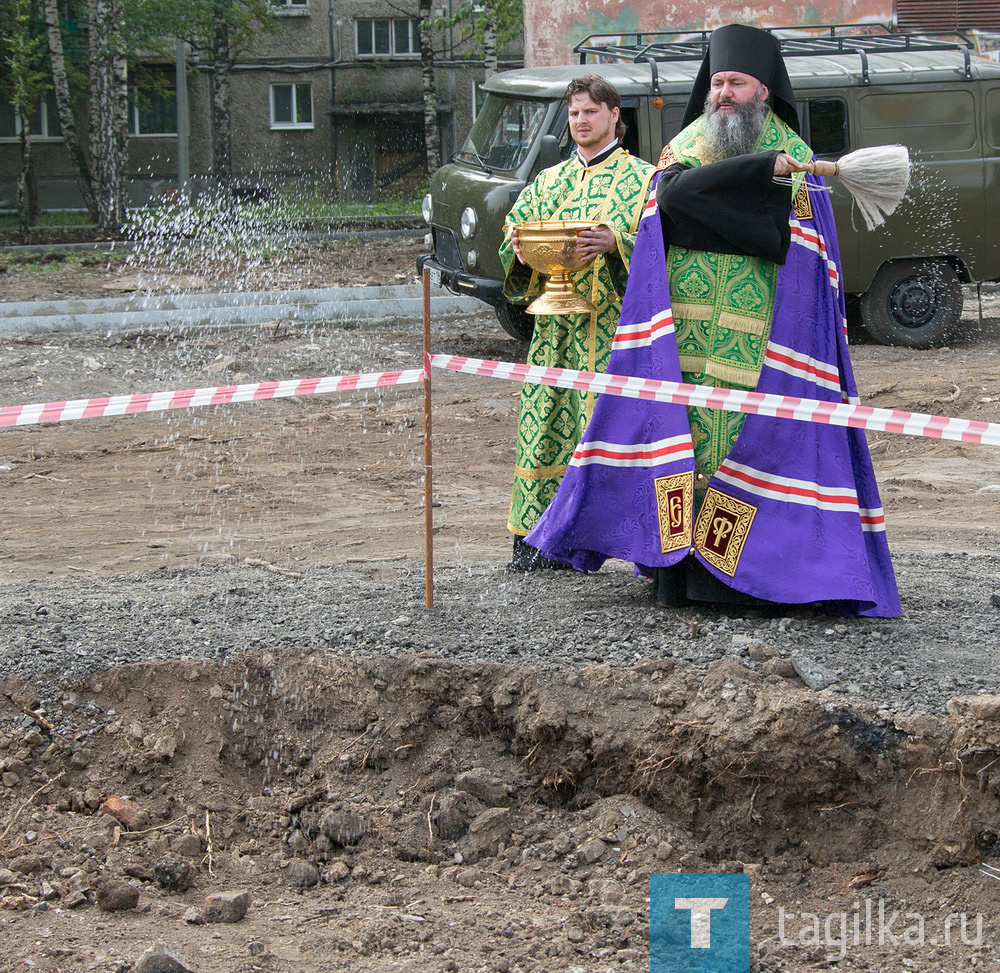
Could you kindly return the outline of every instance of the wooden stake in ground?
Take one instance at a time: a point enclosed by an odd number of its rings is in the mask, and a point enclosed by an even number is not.
[[[901,144],[864,148],[848,154],[836,162],[817,160],[807,165],[807,171],[813,174],[836,177],[857,203],[868,229],[881,225],[896,208],[908,189],[910,178],[910,161],[907,148]]]
[[[423,379],[424,393],[424,489],[425,531],[425,593],[426,607],[433,608],[433,573],[432,450],[430,341],[430,277],[428,268],[424,268],[422,274],[423,363],[424,373]]]

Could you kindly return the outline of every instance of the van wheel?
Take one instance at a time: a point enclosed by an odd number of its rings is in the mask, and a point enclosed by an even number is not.
[[[865,328],[874,339],[882,344],[926,349],[942,345],[959,324],[963,307],[961,282],[954,266],[944,259],[894,260],[883,265],[876,274],[871,286],[860,299],[861,317]]]
[[[496,316],[503,330],[512,337],[521,341],[530,341],[534,327],[534,317],[526,313],[525,308],[519,305],[514,305],[505,301],[495,307]]]

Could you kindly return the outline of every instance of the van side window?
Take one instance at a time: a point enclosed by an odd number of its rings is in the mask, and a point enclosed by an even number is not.
[[[638,113],[637,108],[623,104],[621,108],[621,116],[626,126],[626,132],[622,143],[622,147],[629,151],[630,154],[638,157],[639,153]]]
[[[681,124],[686,108],[686,103],[665,104],[661,111],[661,131],[662,145],[667,145],[673,137],[681,131]]]
[[[575,147],[570,136],[568,124],[568,112],[565,104],[561,102],[559,110],[549,130],[551,134],[555,135],[559,143],[559,154],[562,161],[568,160]]]
[[[867,94],[859,100],[859,121],[865,132],[865,142],[872,145],[902,143],[911,149],[953,153],[974,149],[977,140],[976,127],[975,100],[972,91],[950,86],[945,90],[909,90],[904,94]]]
[[[1000,149],[1000,88],[991,88],[986,94],[986,110],[985,115],[986,119],[987,137],[990,146]]]
[[[807,102],[808,125],[804,135],[805,140],[817,156],[828,155],[839,155],[845,153],[848,148],[847,106],[843,100],[835,98],[827,99],[812,99]]]

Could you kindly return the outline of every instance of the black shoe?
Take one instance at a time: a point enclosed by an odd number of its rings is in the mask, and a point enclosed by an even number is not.
[[[537,561],[540,555],[537,549],[527,544],[519,537],[515,537],[513,544],[513,558],[507,567],[508,571],[517,572],[526,572],[535,570]]]
[[[513,558],[508,567],[508,571],[525,573],[540,570],[554,570],[569,569],[571,565],[548,558],[542,555],[538,549],[527,543],[520,537],[515,537]]]
[[[683,564],[678,564],[668,567],[654,567],[653,588],[654,600],[659,607],[678,607],[690,604],[686,594],[686,574]]]
[[[662,607],[677,607],[701,604],[710,605],[719,610],[736,610],[747,617],[775,618],[788,614],[788,606],[754,597],[732,588],[720,581],[698,562],[690,558],[669,567],[654,567],[654,578],[653,593],[656,604]]]

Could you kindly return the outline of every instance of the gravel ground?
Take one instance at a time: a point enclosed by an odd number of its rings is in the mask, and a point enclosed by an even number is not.
[[[517,394],[505,384],[435,375],[435,442],[445,475],[435,474],[435,497],[443,500],[434,610],[424,608],[423,566],[412,521],[418,505],[419,429],[391,396],[322,401],[281,411],[239,414],[239,426],[201,426],[203,413],[192,414],[189,432],[153,417],[110,426],[86,422],[8,432],[6,536],[21,545],[0,550],[10,566],[35,558],[30,571],[56,575],[28,582],[26,569],[0,587],[0,672],[74,682],[89,673],[130,661],[183,656],[218,658],[245,649],[314,644],[336,654],[378,655],[428,651],[452,658],[580,668],[599,662],[625,667],[642,658],[675,657],[701,668],[727,654],[753,661],[755,641],[796,662],[806,684],[894,710],[942,712],[950,696],[996,690],[1000,555],[995,553],[996,451],[894,437],[873,437],[904,611],[902,620],[839,619],[803,609],[778,619],[699,608],[666,611],[651,604],[649,586],[618,562],[589,577],[562,572],[524,576],[505,573],[509,536],[503,531]],[[171,387],[410,365],[418,359],[419,321],[388,319],[326,328],[264,327],[103,336],[91,334],[9,342],[0,359],[8,395],[22,402],[133,389],[139,375]],[[990,327],[974,331],[978,308],[967,310],[971,332],[952,348],[923,352],[861,345],[854,357],[872,404],[992,419],[1000,397],[994,389],[1000,308],[992,296],[986,309]],[[171,563],[126,516],[154,517],[169,537],[189,535],[191,510],[217,501],[220,477],[233,484],[222,534],[243,522],[254,524],[260,548],[227,553],[223,535],[193,563]],[[434,321],[435,350],[486,358],[513,358],[525,350],[502,337],[491,314]],[[71,296],[120,285],[116,269],[73,270],[62,286]],[[68,557],[84,549],[70,532],[82,523],[95,558],[108,546],[105,562]],[[357,251],[357,261],[368,267],[387,266],[388,255]],[[300,554],[310,554],[292,575],[266,571],[260,564],[296,565]],[[326,251],[325,283],[345,271]],[[26,272],[24,286],[39,294],[53,289]],[[402,269],[412,266],[412,253],[393,254]],[[134,573],[118,573],[123,561],[135,561]],[[300,548],[287,546],[297,525]],[[266,521],[270,509],[287,519]]]
[[[450,564],[436,569],[435,608],[425,608],[423,563],[409,560],[376,569],[308,567],[297,579],[241,564],[175,569],[89,579],[73,578],[0,588],[0,623],[5,633],[0,652],[0,670],[73,682],[87,674],[127,662],[182,656],[220,658],[240,650],[295,645],[319,646],[336,655],[391,655],[425,651],[464,661],[489,660],[559,668],[581,668],[598,663],[624,667],[644,658],[675,657],[701,669],[726,654],[747,658],[752,643],[758,641],[795,662],[806,681],[816,686],[835,676],[828,692],[901,712],[941,712],[951,696],[997,691],[997,607],[990,601],[1000,558],[988,555],[901,555],[895,559],[904,602],[905,617],[894,620],[841,619],[802,609],[780,618],[751,617],[750,611],[731,616],[717,610],[656,608],[650,601],[648,583],[634,579],[622,564],[589,576],[561,572],[512,576],[499,564]]]

